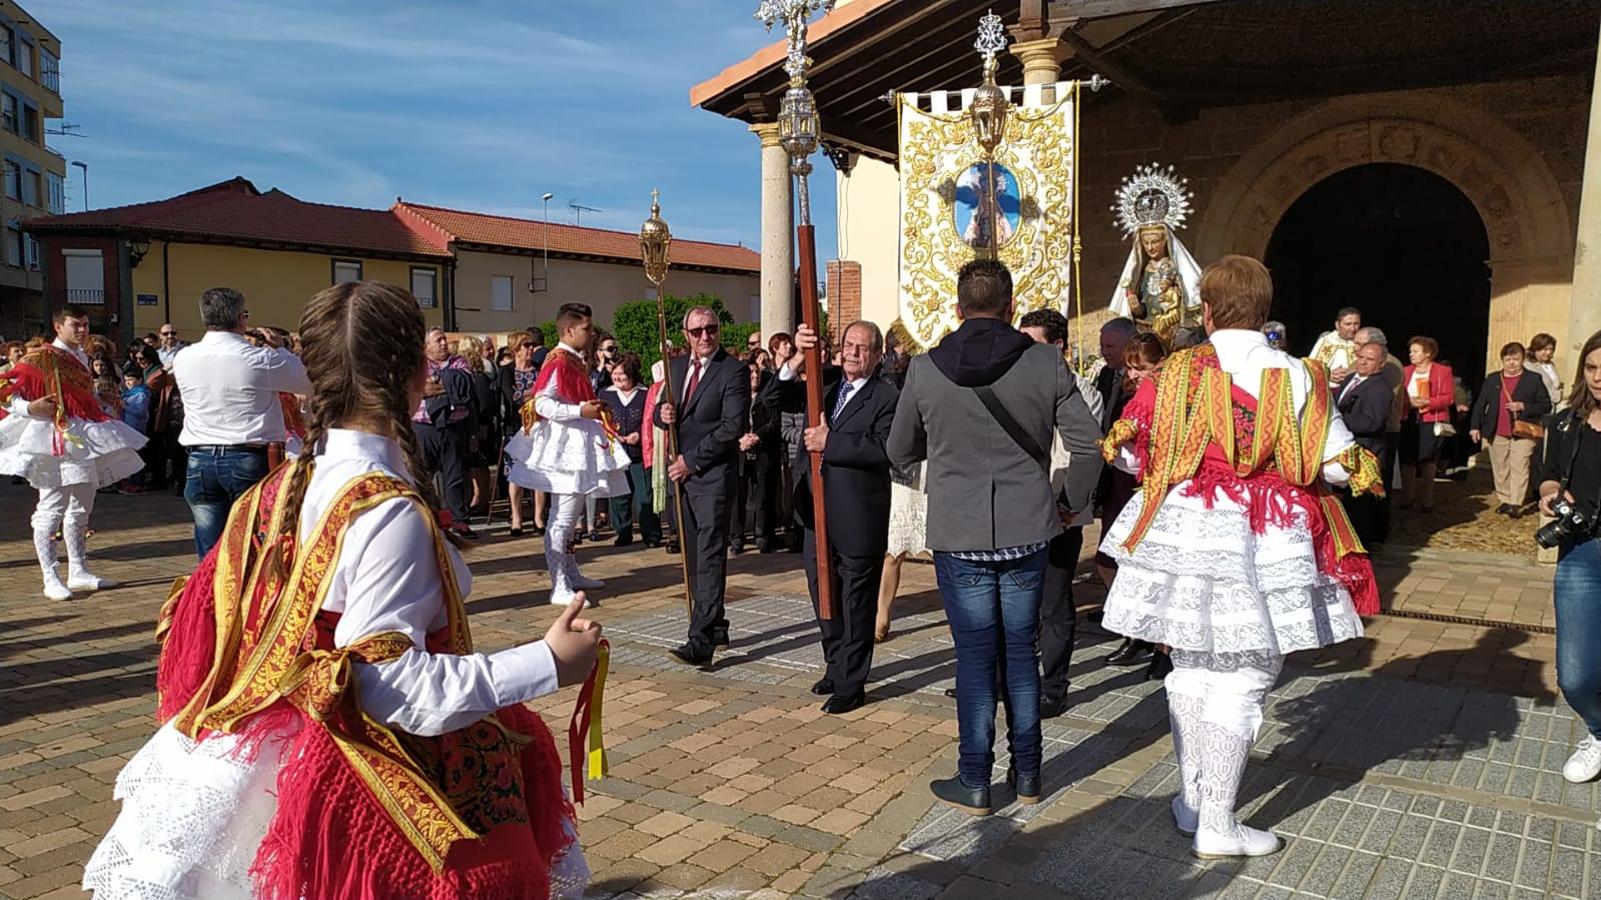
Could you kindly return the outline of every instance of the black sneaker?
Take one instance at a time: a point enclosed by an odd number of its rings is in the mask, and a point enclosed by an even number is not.
[[[969,788],[962,783],[959,777],[936,780],[930,783],[930,790],[938,800],[963,812],[976,816],[989,815],[992,811],[990,800],[990,791],[988,785],[978,788]]]
[[[1018,801],[1024,805],[1036,805],[1042,800],[1041,779],[1038,774],[1030,776],[1019,776],[1015,769],[1009,768],[1008,773],[1008,785],[1013,788]]]

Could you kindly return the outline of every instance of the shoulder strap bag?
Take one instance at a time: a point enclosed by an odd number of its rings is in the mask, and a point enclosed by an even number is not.
[[[1050,455],[1028,434],[1006,408],[990,385],[972,388],[990,414],[1001,427],[1023,451],[1037,463],[1048,478],[1050,471]]]
[[[1539,440],[1545,437],[1545,428],[1541,424],[1520,419],[1517,413],[1508,412],[1513,427],[1511,437],[1518,439]],[[1501,382],[1501,393],[1503,405],[1511,401],[1504,378]]]

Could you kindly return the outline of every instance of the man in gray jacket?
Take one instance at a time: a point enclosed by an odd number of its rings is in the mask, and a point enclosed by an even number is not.
[[[1064,526],[1049,476],[1053,429],[1072,458],[1063,493],[1070,515],[1087,508],[1102,465],[1096,443],[1102,431],[1083,401],[1060,352],[1013,329],[1012,275],[998,260],[976,260],[963,267],[958,277],[958,314],[962,326],[909,366],[887,448],[891,463],[904,469],[928,459],[927,545],[934,553],[937,578],[956,648],[959,761],[957,778],[933,781],[930,788],[939,800],[973,814],[989,813],[997,669],[1005,687],[1012,768],[1008,779],[1022,803],[1041,799],[1040,677],[1036,640],[1047,544]]]

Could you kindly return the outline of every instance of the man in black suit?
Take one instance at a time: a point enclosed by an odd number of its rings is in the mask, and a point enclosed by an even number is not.
[[[813,694],[830,695],[822,710],[833,715],[854,710],[865,702],[864,686],[871,666],[877,597],[887,547],[890,501],[890,464],[886,449],[899,394],[893,383],[876,376],[883,349],[883,336],[875,323],[860,321],[848,325],[842,334],[840,367],[826,366],[823,372],[824,420],[803,433],[806,450],[823,453],[823,476],[827,513],[829,557],[824,566],[831,575],[834,603],[832,619],[818,619],[827,673],[813,687]],[[802,477],[795,487],[794,506],[804,526],[803,559],[815,613],[818,605],[818,561],[810,477]],[[797,375],[803,359],[797,356],[793,369],[789,363],[764,386],[758,401],[782,410],[804,409],[804,392]],[[795,336],[796,347],[802,351],[818,343],[814,332],[802,325]]]
[[[724,607],[729,511],[737,470],[738,441],[746,433],[751,394],[746,366],[720,348],[718,316],[708,307],[698,306],[687,311],[682,325],[689,353],[671,361],[671,379],[680,403],[660,402],[653,416],[658,427],[676,427],[680,454],[668,464],[667,475],[683,485],[686,521],[680,531],[690,574],[693,605],[686,644],[668,652],[675,660],[692,665],[710,664],[715,648],[728,646],[728,627]]]
[[[1386,427],[1395,396],[1383,375],[1386,359],[1386,348],[1379,343],[1369,342],[1358,345],[1354,362],[1354,374],[1335,390],[1336,406],[1346,426],[1358,444],[1382,459],[1386,443]],[[1370,547],[1384,539],[1379,527],[1379,498],[1368,495],[1353,497],[1348,490],[1341,490],[1341,498],[1359,538]]]

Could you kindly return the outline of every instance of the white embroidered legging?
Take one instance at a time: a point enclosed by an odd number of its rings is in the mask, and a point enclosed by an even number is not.
[[[1202,654],[1175,649],[1172,653],[1174,669],[1166,679],[1174,741],[1180,769],[1183,803],[1199,813],[1200,830],[1217,834],[1233,834],[1238,826],[1234,816],[1237,794],[1247,759],[1261,724],[1264,701],[1282,669],[1283,657],[1269,652],[1242,654]]]
[[[47,584],[57,577],[54,533],[59,527],[66,543],[69,563],[69,576],[86,574],[86,540],[89,516],[93,508],[96,496],[96,485],[86,483],[54,488],[40,488],[38,503],[31,519],[37,556]]]
[[[550,506],[544,542],[547,567],[552,581],[552,602],[567,602],[574,592],[573,579],[577,574],[577,568],[571,552],[573,534],[585,499],[581,494],[554,494],[550,495]]]

